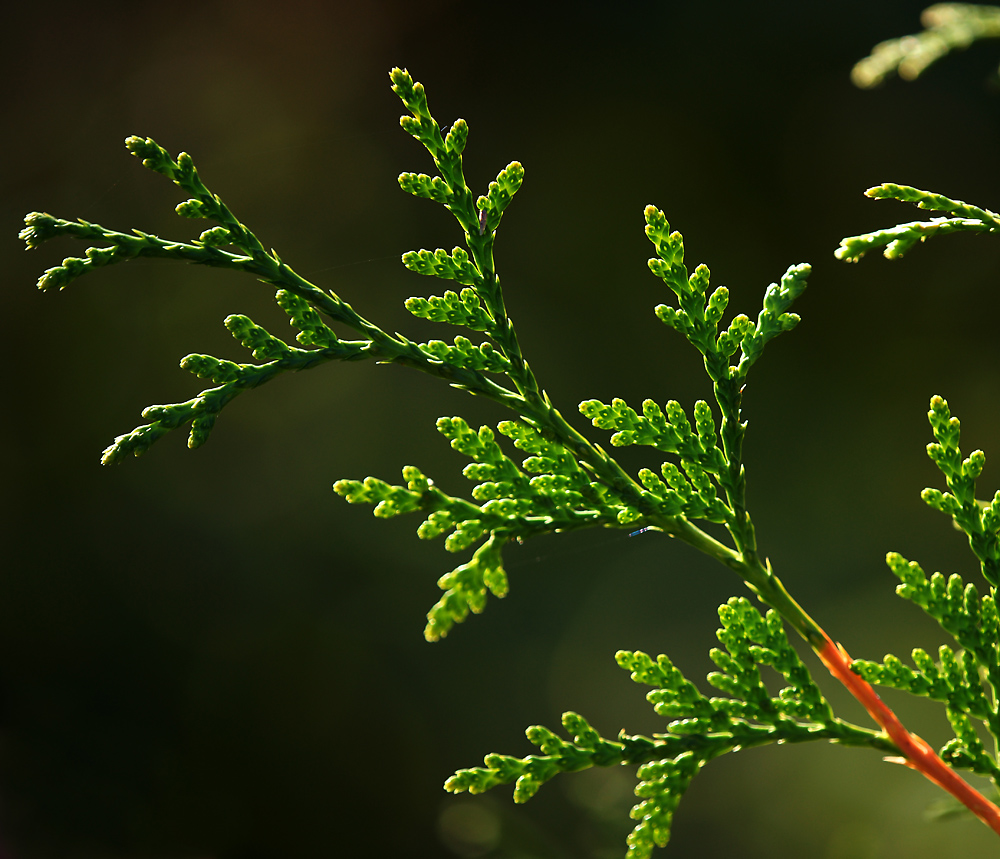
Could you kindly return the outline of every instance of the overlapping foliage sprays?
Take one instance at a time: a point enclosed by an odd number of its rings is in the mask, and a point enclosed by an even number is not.
[[[297,332],[293,345],[241,315],[228,316],[224,324],[254,360],[243,363],[194,353],[180,364],[211,386],[184,402],[148,407],[141,425],[116,439],[103,454],[105,464],[140,455],[169,431],[187,425],[192,449],[206,442],[221,411],[234,397],[291,370],[306,370],[331,361],[377,360],[423,371],[514,412],[495,427],[473,427],[460,417],[442,417],[436,426],[448,444],[469,460],[462,473],[473,485],[466,498],[446,494],[416,466],[404,466],[400,484],[373,477],[338,480],[333,489],[351,503],[373,504],[376,517],[418,514],[420,539],[443,537],[446,550],[468,556],[437,582],[443,594],[427,614],[426,639],[436,642],[509,588],[502,555],[505,544],[541,534],[596,527],[662,531],[718,560],[738,575],[767,612],[736,595],[718,609],[721,625],[708,684],[721,694],[709,696],[665,656],[622,650],[614,657],[634,681],[651,688],[646,697],[664,722],[662,734],[602,737],[576,712],[563,714],[563,736],[538,725],[526,731],[538,752],[524,757],[488,754],[482,766],[459,770],[445,784],[447,791],[476,793],[512,783],[515,803],[529,800],[552,776],[595,766],[635,766],[638,781],[626,854],[644,858],[668,842],[674,813],[689,783],[705,764],[722,754],[761,745],[822,741],[869,749],[923,773],[1000,834],[1000,809],[957,775],[964,769],[995,780],[1000,773],[997,752],[980,741],[980,728],[1000,743],[1000,620],[996,601],[1000,575],[1000,491],[988,502],[977,501],[976,484],[985,459],[981,451],[961,455],[958,423],[941,397],[931,399],[929,454],[944,476],[944,489],[926,489],[922,498],[963,530],[981,571],[985,593],[957,576],[927,575],[895,552],[886,558],[902,596],[930,614],[955,641],[932,655],[916,647],[911,665],[889,654],[882,662],[854,660],[796,603],[761,552],[746,499],[742,395],[751,369],[772,339],[798,325],[793,305],[806,288],[809,265],[793,265],[764,291],[760,312],[727,316],[729,290],[711,286],[708,266],[686,267],[683,237],[654,205],[644,209],[645,231],[655,251],[648,267],[667,287],[655,315],[701,353],[712,397],[687,407],[655,390],[637,409],[622,400],[585,400],[578,409],[597,432],[584,435],[558,410],[525,359],[503,297],[492,250],[497,229],[526,175],[519,162],[510,162],[478,196],[465,182],[462,161],[470,130],[461,118],[444,132],[430,113],[424,89],[403,69],[391,71],[392,87],[407,110],[400,125],[429,151],[437,174],[403,173],[401,189],[445,207],[461,226],[465,247],[407,252],[401,260],[412,271],[444,282],[440,294],[409,298],[405,307],[415,316],[465,331],[422,343],[389,333],[338,296],[304,279],[257,238],[202,181],[189,155],[172,156],[150,138],[130,137],[125,144],[144,166],[171,179],[189,197],[176,207],[180,217],[215,222],[188,242],[168,241],[138,230],[117,232],[93,223],[32,212],[21,235],[30,249],[63,234],[93,243],[80,258],[67,258],[39,278],[41,289],[61,289],[90,270],[147,256],[238,270],[276,287],[275,299]],[[868,191],[869,196],[904,201],[941,215],[842,240],[837,257],[853,261],[875,247],[894,259],[931,236],[960,231],[996,232],[1000,216],[988,210],[903,185],[884,184]],[[929,36],[880,46],[855,72],[856,81],[870,85],[894,70],[912,78],[935,58],[975,37],[1000,34],[1000,10],[939,5],[928,12]],[[875,693],[873,683],[944,703],[954,736],[937,751],[906,729]],[[792,629],[819,655],[822,665],[865,706],[878,727],[856,725],[836,716],[785,632]],[[644,447],[648,464],[632,475],[601,445]],[[761,677],[761,665],[777,671],[785,685],[772,692]],[[697,523],[723,525],[729,540],[718,540]],[[351,331],[353,339],[339,338],[331,323]]]

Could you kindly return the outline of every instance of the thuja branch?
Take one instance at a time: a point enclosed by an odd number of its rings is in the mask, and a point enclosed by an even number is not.
[[[462,227],[473,258],[463,273],[476,288],[487,313],[488,333],[510,365],[507,371],[517,390],[504,387],[479,371],[428,355],[428,350],[365,319],[338,295],[323,290],[299,275],[273,251],[267,252],[258,238],[204,184],[186,152],[175,158],[149,138],[129,137],[127,147],[146,167],[166,176],[193,197],[176,208],[186,218],[213,218],[221,223],[190,242],[170,241],[139,231],[123,233],[81,220],[69,221],[36,212],[28,216],[22,236],[30,249],[60,234],[108,245],[89,248],[83,258],[68,258],[43,274],[38,283],[42,289],[63,288],[79,276],[100,267],[141,257],[165,258],[244,272],[280,288],[279,295],[296,296],[331,320],[345,324],[366,339],[342,342],[324,325],[322,350],[306,350],[291,348],[242,316],[226,320],[234,335],[260,358],[271,359],[264,365],[236,365],[202,356],[188,356],[181,364],[200,375],[226,382],[184,403],[149,408],[143,415],[154,420],[121,437],[105,452],[104,462],[115,462],[130,454],[138,455],[169,430],[192,420],[191,447],[204,443],[220,409],[235,396],[289,369],[308,369],[332,360],[359,360],[367,358],[414,367],[512,409],[533,426],[551,434],[646,522],[710,553],[746,577],[762,595],[772,591],[777,599],[781,598],[768,570],[744,561],[753,541],[744,538],[749,526],[744,513],[734,531],[744,551],[739,558],[684,517],[666,515],[644,489],[614,459],[572,427],[544,393],[521,354],[514,326],[506,313],[492,255],[493,237],[503,211],[520,184],[524,172],[516,162],[508,166],[478,201],[478,217],[462,175],[460,154],[468,128],[459,120],[444,139],[427,112],[421,87],[397,69],[393,74],[394,87],[415,114],[402,122],[432,153],[445,181],[430,182],[424,175],[402,174],[400,184],[420,196],[442,196]],[[726,490],[735,501],[734,487],[741,486],[739,455],[742,429],[731,420],[724,421],[723,443],[730,456],[731,478]],[[738,401],[739,378],[718,380],[731,400]],[[420,257],[407,253],[403,263],[419,271]],[[226,251],[222,246],[236,247],[241,253]]]
[[[685,267],[683,238],[653,205],[645,209],[645,232],[657,252],[648,267],[676,297],[676,305],[660,304],[655,315],[700,351],[715,403],[696,402],[692,422],[680,403],[644,401],[640,414],[621,400],[581,402],[579,410],[597,429],[613,431],[612,446],[640,444],[673,458],[632,475],[604,448],[572,426],[547,395],[525,358],[501,291],[494,255],[494,235],[525,174],[519,162],[510,162],[478,198],[466,185],[462,160],[469,128],[461,118],[444,134],[428,109],[425,91],[405,70],[392,70],[393,88],[409,112],[400,124],[429,151],[439,175],[402,173],[401,189],[445,206],[462,229],[466,248],[408,251],[401,260],[412,271],[462,285],[461,293],[407,299],[406,308],[417,317],[482,333],[487,339],[479,345],[465,336],[418,343],[369,321],[339,296],[304,279],[258,239],[203,182],[186,152],[175,158],[149,138],[128,138],[130,152],[192,196],[176,207],[182,217],[211,219],[218,223],[188,242],[167,241],[140,231],[125,233],[39,213],[28,215],[22,236],[30,249],[62,234],[99,245],[43,273],[38,286],[58,289],[95,268],[150,256],[240,271],[277,288],[276,301],[298,332],[294,347],[240,314],[227,317],[226,327],[259,363],[238,363],[203,355],[187,355],[181,365],[215,385],[183,403],[149,407],[142,415],[150,422],[119,438],[104,454],[105,463],[140,454],[171,429],[190,422],[189,447],[204,444],[221,409],[236,396],[289,370],[310,369],[332,361],[373,360],[415,368],[514,411],[517,419],[498,423],[497,431],[528,457],[518,463],[504,453],[490,427],[471,428],[461,417],[441,418],[436,427],[454,449],[471,460],[462,473],[475,484],[471,500],[446,494],[415,466],[405,466],[401,486],[374,478],[338,481],[333,488],[352,503],[373,503],[377,517],[419,512],[426,517],[416,532],[422,539],[444,536],[447,551],[474,549],[472,557],[437,582],[445,593],[429,613],[425,637],[437,641],[493,596],[508,593],[501,552],[508,541],[587,527],[652,528],[683,541],[729,567],[771,611],[765,619],[745,600],[732,600],[720,609],[722,650],[711,655],[721,669],[708,679],[733,699],[706,699],[665,659],[622,651],[618,660],[637,680],[654,683],[658,712],[671,717],[672,740],[622,736],[617,744],[599,738],[578,716],[566,723],[575,740],[569,745],[540,728],[532,735],[546,754],[521,761],[501,756],[488,757],[486,770],[465,770],[449,788],[477,790],[515,779],[523,799],[555,772],[623,762],[641,763],[639,825],[628,843],[636,857],[666,841],[673,809],[697,768],[724,751],[761,744],[822,739],[894,753],[965,803],[999,833],[1000,812],[967,785],[918,737],[907,732],[816,621],[796,602],[760,551],[746,496],[742,397],[748,374],[771,340],[800,322],[790,308],[806,287],[809,265],[795,265],[766,289],[757,321],[739,313],[720,331],[730,295],[726,287],[711,288],[708,266]],[[967,204],[904,186],[885,185],[869,193],[948,213],[947,217],[846,240],[841,258],[854,258],[882,244],[895,255],[928,235],[962,230],[995,231],[1000,217]],[[877,733],[837,719],[785,637],[783,620],[809,643],[831,673],[862,702],[883,731]],[[997,765],[974,748],[974,731],[955,715],[956,741],[949,760],[982,773]],[[992,545],[964,507],[956,521],[969,528],[974,551],[993,552]],[[756,665],[777,669],[790,685],[771,699]],[[714,538],[698,521],[724,525],[732,545]],[[361,338],[342,341],[327,322],[347,327]],[[951,474],[948,484],[966,503],[970,490]],[[985,669],[990,670],[988,648],[979,648]],[[951,468],[954,450],[941,457]],[[995,516],[1000,530],[1000,495]]]
[[[681,332],[702,352],[723,417],[722,448],[695,450],[687,472],[702,493],[710,491],[704,475],[712,474],[729,502],[719,512],[736,545],[735,551],[720,544],[682,515],[659,516],[647,505],[635,504],[634,483],[614,461],[570,428],[555,409],[547,410],[540,426],[551,431],[611,487],[624,495],[634,507],[634,514],[623,511],[625,521],[642,519],[714,556],[736,572],[766,602],[777,608],[822,657],[826,666],[864,703],[883,729],[896,740],[909,763],[953,793],[995,828],[997,809],[961,782],[921,740],[905,731],[888,708],[871,706],[878,698],[868,684],[846,671],[847,656],[833,647],[829,637],[790,596],[768,565],[760,564],[752,522],[745,505],[745,477],[742,464],[742,444],[745,425],[740,418],[740,401],[746,372],[770,337],[793,326],[799,319],[786,309],[804,286],[804,277],[797,278],[790,269],[788,279],[768,293],[760,319],[753,333],[746,317],[738,317],[717,341],[715,331],[729,295],[720,287],[705,301],[709,273],[703,266],[690,277],[683,265],[683,245],[679,234],[671,232],[661,213],[651,207],[647,209],[647,234],[657,247],[659,257],[649,265],[679,297],[680,309],[662,306],[656,310],[662,321]],[[607,405],[595,401],[580,408],[598,426],[617,429],[616,437],[622,443],[635,443],[642,438],[668,452],[686,453],[669,434],[663,439],[666,423],[661,412],[645,403],[643,419],[623,404]],[[416,116],[420,134],[414,134],[427,146],[441,170],[438,137],[419,84],[411,90],[407,75],[393,76],[398,92]],[[971,224],[953,220],[933,226],[937,232],[967,228],[992,228],[984,219],[990,214],[944,199],[924,202],[967,217]],[[492,244],[488,239],[472,252],[481,268],[493,273]],[[517,390],[530,396],[539,387],[526,372]],[[469,241],[474,235],[468,210],[459,215]],[[898,248],[907,242],[908,232],[886,238]],[[648,491],[656,491],[657,481],[652,475],[641,480]],[[709,492],[703,515],[711,516],[715,494]],[[738,346],[742,350],[739,364],[731,366],[728,360]],[[679,487],[675,472],[663,472],[672,487]],[[686,418],[670,417],[673,428],[679,431]],[[478,235],[483,236],[488,222],[483,214]],[[704,433],[699,424],[701,438],[715,433],[713,428]],[[548,405],[547,396],[537,398]],[[467,205],[468,196],[458,196]]]
[[[211,243],[231,237],[208,230],[191,243],[168,241],[136,230],[133,236],[81,220],[69,221],[41,213],[31,213],[25,218],[26,226],[21,235],[30,249],[55,236],[66,235],[83,240],[110,243],[110,247],[91,247],[83,258],[68,258],[42,275],[37,283],[41,289],[65,288],[72,280],[96,268],[140,257],[164,258],[244,272],[279,288],[279,305],[282,295],[291,295],[304,301],[333,321],[343,323],[365,337],[363,341],[341,341],[324,325],[325,348],[318,350],[294,349],[242,317],[229,317],[227,325],[238,339],[254,351],[255,358],[273,358],[266,366],[231,365],[255,371],[249,377],[245,372],[236,385],[210,399],[205,391],[196,401],[152,408],[158,420],[119,438],[105,454],[104,462],[115,462],[130,454],[139,455],[166,431],[187,422],[193,415],[210,413],[214,417],[238,391],[260,385],[286,369],[309,369],[331,360],[357,360],[368,359],[414,367],[458,387],[517,409],[523,402],[523,398],[474,369],[438,361],[407,339],[391,335],[364,318],[336,294],[324,291],[296,273],[272,251],[238,254],[224,251]],[[208,435],[192,433],[190,447],[201,445]],[[202,356],[187,356],[181,365],[192,370],[192,358]],[[235,320],[248,322],[251,327],[231,323]]]

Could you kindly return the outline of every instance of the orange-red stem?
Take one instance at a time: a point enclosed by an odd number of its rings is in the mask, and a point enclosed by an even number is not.
[[[815,650],[832,675],[841,682],[865,708],[903,754],[906,765],[918,771],[960,801],[996,833],[1000,835],[1000,809],[967,783],[939,757],[925,740],[907,730],[892,711],[881,699],[870,684],[851,670],[851,658],[843,647],[835,643],[824,633],[825,643]]]
[[[777,611],[813,648],[827,668],[863,706],[903,755],[902,762],[919,772],[960,801],[1000,836],[1000,809],[968,784],[936,754],[930,745],[920,737],[906,730],[892,710],[882,701],[870,684],[851,670],[852,660],[843,647],[833,642],[826,633],[789,594],[768,564],[751,563],[741,554],[719,543],[682,517],[664,529],[707,554],[717,558],[736,572],[762,601]]]

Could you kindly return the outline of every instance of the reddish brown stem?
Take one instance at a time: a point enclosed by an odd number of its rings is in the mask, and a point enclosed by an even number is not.
[[[937,755],[926,741],[906,729],[895,714],[881,699],[870,684],[850,669],[852,661],[843,646],[834,643],[824,632],[825,644],[814,649],[832,675],[841,682],[864,707],[902,753],[906,765],[916,770],[960,801],[996,833],[1000,835],[1000,809],[967,783]]]

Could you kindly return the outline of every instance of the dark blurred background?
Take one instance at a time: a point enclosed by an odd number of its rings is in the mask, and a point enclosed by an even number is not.
[[[400,130],[386,72],[399,64],[424,83],[439,122],[468,119],[467,178],[479,190],[513,158],[526,165],[526,182],[504,221],[496,251],[509,306],[532,366],[565,415],[583,429],[575,404],[586,397],[693,401],[711,394],[692,349],[651,314],[668,292],[647,270],[642,206],[653,201],[686,236],[689,264],[704,260],[732,291],[732,312],[757,313],[763,289],[793,262],[814,264],[797,331],[774,342],[752,375],[746,398],[748,488],[761,546],[798,599],[855,655],[876,658],[945,640],[917,609],[897,598],[882,556],[892,548],[934,570],[979,576],[961,537],[917,495],[940,479],[925,455],[927,398],[942,393],[965,423],[964,448],[1000,453],[998,243],[970,235],[936,240],[892,264],[876,256],[850,267],[832,258],[840,237],[918,217],[910,206],[865,200],[862,190],[883,180],[913,184],[989,207],[1000,203],[1000,45],[981,44],[932,69],[922,81],[863,92],[851,87],[849,68],[878,41],[917,30],[923,2],[525,3],[464,2],[77,4],[14,5],[4,13],[4,372],[0,653],[0,855],[5,859],[261,859],[323,856],[610,857],[623,855],[634,774],[625,769],[558,777],[525,807],[512,806],[509,787],[478,798],[446,796],[443,779],[489,752],[530,753],[523,729],[576,709],[607,735],[664,728],[612,657],[618,647],[669,653],[694,680],[707,672],[718,604],[743,587],[728,571],[655,534],[591,533],[541,539],[507,551],[512,594],[432,646],[420,636],[438,576],[464,560],[414,537],[417,518],[380,522],[330,491],[338,477],[398,477],[400,466],[416,463],[451,492],[467,491],[459,458],[433,429],[440,414],[495,424],[505,413],[398,366],[338,365],[279,380],[231,404],[206,447],[189,452],[179,431],[140,460],[102,469],[100,450],[139,422],[143,406],[187,399],[201,384],[176,366],[189,351],[248,360],[220,323],[235,311],[292,337],[266,286],[227,273],[145,261],[93,273],[56,296],[33,288],[40,271],[83,249],[67,240],[25,255],[15,235],[30,209],[186,239],[202,228],[173,215],[179,191],[128,156],[121,140],[135,133],[192,153],[207,183],[301,274],[340,294],[371,320],[420,340],[445,334],[404,311],[403,299],[443,288],[401,268],[402,251],[457,245],[460,231],[441,208],[398,191],[397,173],[431,169],[423,149]],[[869,752],[819,746],[746,751],[707,766],[681,805],[668,857],[964,858],[996,850],[993,834],[971,818],[927,825],[921,814],[940,794],[931,784]],[[913,727],[937,744],[949,737],[942,707],[887,695]],[[808,658],[846,716],[868,722]],[[993,494],[998,472],[988,465],[981,494]],[[659,462],[626,450],[629,468]]]

